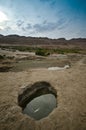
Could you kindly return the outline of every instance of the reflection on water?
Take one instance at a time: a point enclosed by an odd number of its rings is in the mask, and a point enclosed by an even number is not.
[[[41,96],[40,96],[33,99],[32,101],[28,103],[26,107],[23,111],[23,113],[24,113],[32,117],[37,120],[38,120],[47,116],[48,116],[49,113],[52,112],[53,109],[56,108],[56,102],[57,104],[55,96],[52,94],[46,94]]]

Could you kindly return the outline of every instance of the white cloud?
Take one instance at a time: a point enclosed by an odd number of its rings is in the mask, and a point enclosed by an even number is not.
[[[4,12],[0,11],[0,23],[4,22],[9,20],[7,16]]]
[[[0,26],[0,30],[4,30],[4,27],[2,26]]]

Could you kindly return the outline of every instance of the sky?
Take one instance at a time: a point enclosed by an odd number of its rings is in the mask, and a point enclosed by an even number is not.
[[[27,36],[38,37],[61,38],[65,38],[67,39],[76,38],[86,38],[86,0],[0,0],[0,34],[6,35],[15,34]]]

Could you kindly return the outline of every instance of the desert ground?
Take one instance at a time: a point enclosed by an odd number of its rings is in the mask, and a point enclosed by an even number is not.
[[[59,54],[55,54],[45,57],[37,56],[33,53],[24,52],[20,52],[18,51],[14,52],[7,50],[0,50],[0,54],[2,54],[9,57],[8,58],[0,60],[0,130],[86,130],[86,55],[82,54],[64,54],[66,55]],[[57,106],[47,117],[37,121],[30,117],[25,114],[22,113],[22,109],[18,104],[18,94],[20,90],[30,84],[37,82],[38,81],[46,81],[48,82],[56,89],[57,93]],[[65,67],[63,66],[67,65],[71,66],[67,69],[57,70],[48,70],[49,67]],[[15,58],[9,58],[10,56]]]

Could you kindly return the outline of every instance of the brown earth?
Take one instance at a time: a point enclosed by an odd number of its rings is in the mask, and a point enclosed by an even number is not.
[[[86,56],[81,56],[81,58],[77,60],[78,59],[73,60],[73,65],[72,62],[72,58],[74,58],[74,56],[69,58],[71,62],[71,67],[68,69],[56,71],[48,70],[46,67],[32,68],[16,72],[9,71],[7,72],[0,72],[0,130],[86,130]],[[30,117],[22,113],[22,109],[18,106],[18,94],[21,89],[29,84],[32,84],[38,81],[46,81],[50,83],[57,91],[57,99],[58,103],[57,107],[53,112],[49,114],[49,116],[38,121],[36,121]]]
[[[78,38],[67,40],[64,38],[55,39],[51,39],[46,37],[29,37],[28,35],[28,37],[16,35],[8,35],[6,36],[0,35],[0,45],[4,46],[2,45],[8,46],[6,45],[11,46],[25,46],[36,47],[49,48],[53,49],[51,48],[57,49],[55,48],[59,49],[58,48],[62,49],[60,48],[65,49],[65,48],[72,49],[79,49],[86,50],[86,38]]]

